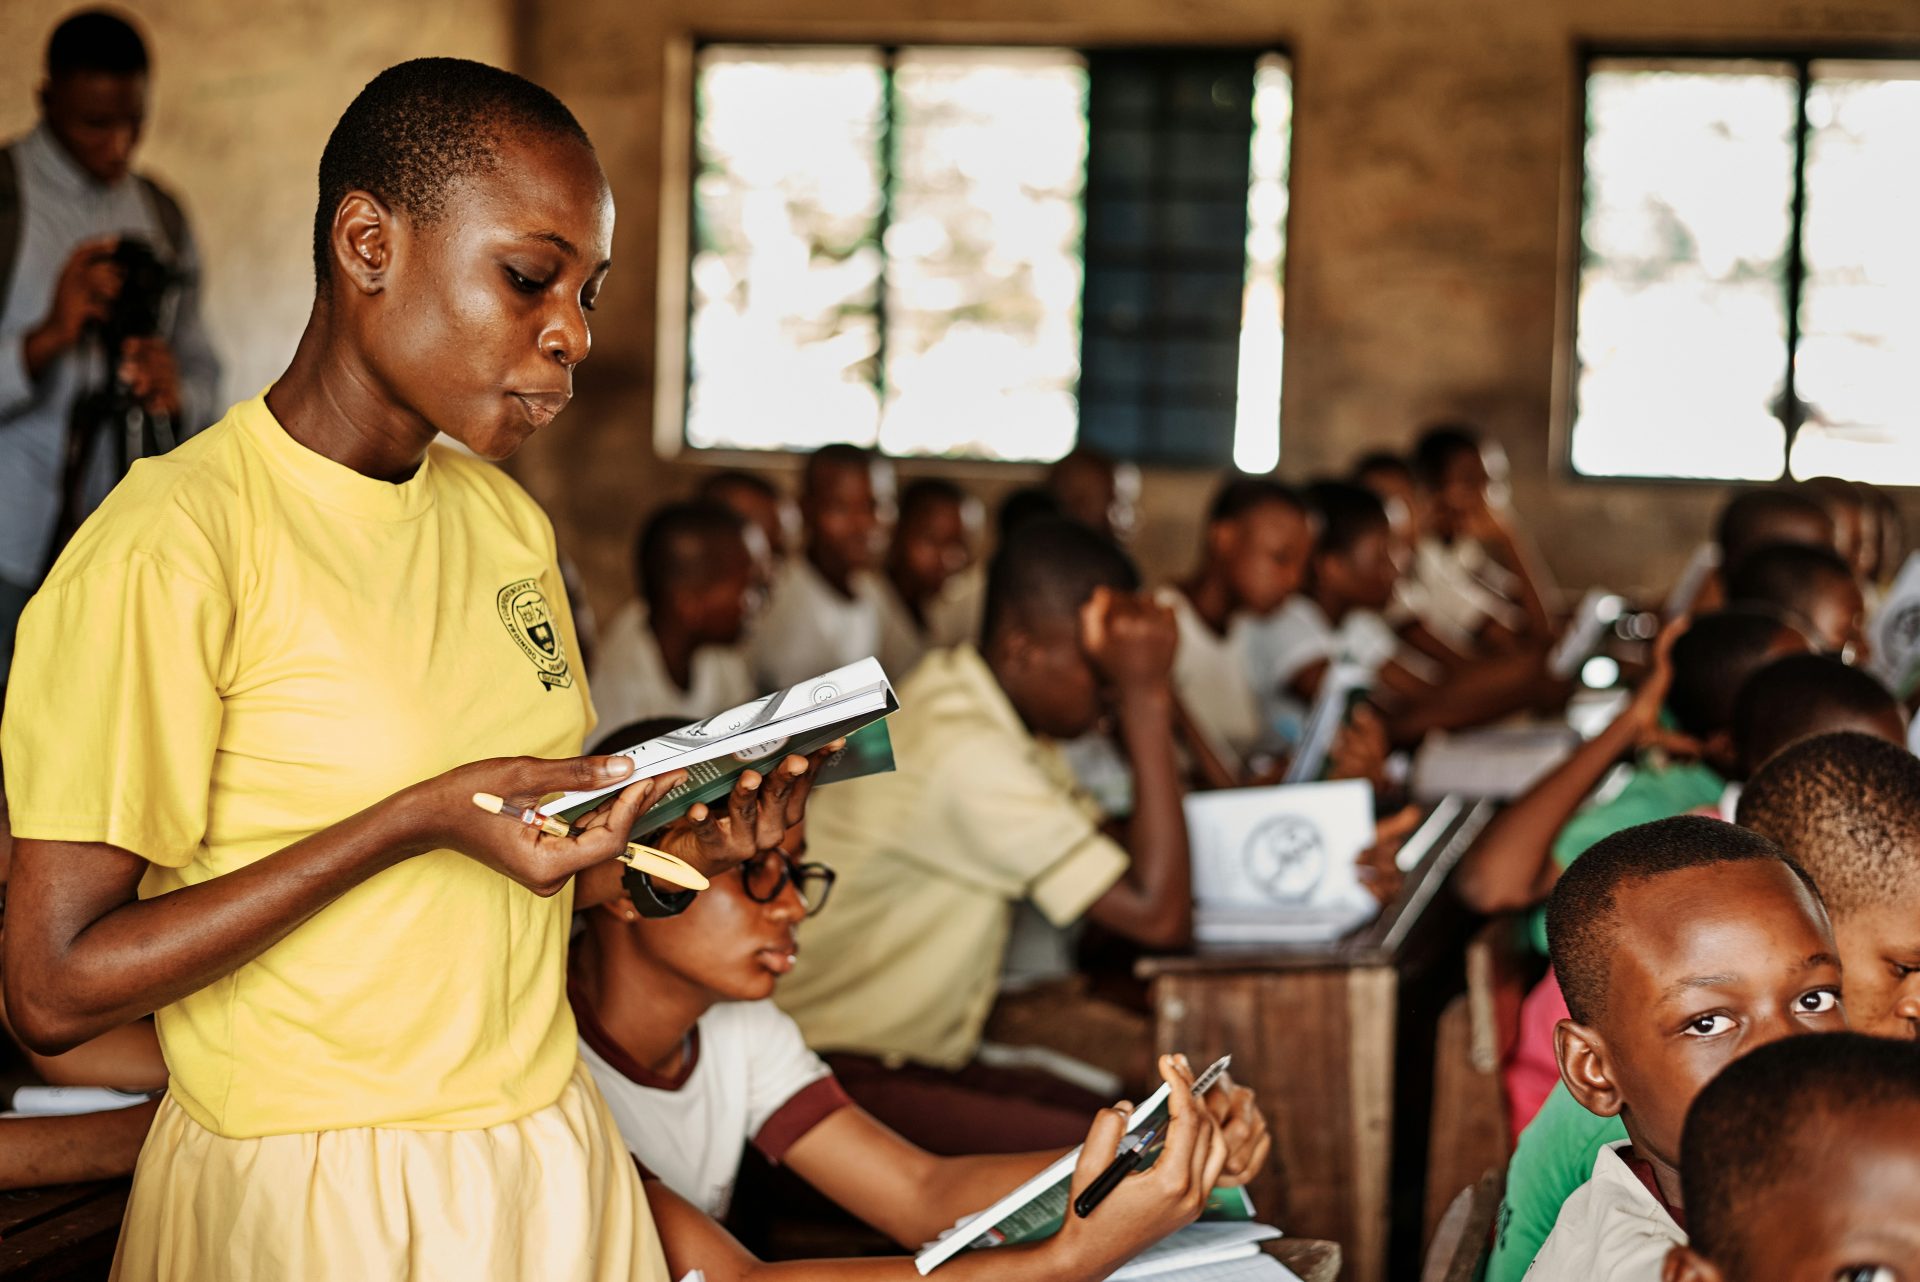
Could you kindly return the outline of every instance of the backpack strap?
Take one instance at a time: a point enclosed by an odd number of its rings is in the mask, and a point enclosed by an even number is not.
[[[19,186],[18,165],[14,146],[0,147],[0,308],[4,308],[12,281],[23,229],[22,204]]]
[[[177,262],[186,246],[186,222],[183,210],[174,198],[159,184],[144,175],[136,175],[145,192],[168,243],[166,247],[168,257]]]

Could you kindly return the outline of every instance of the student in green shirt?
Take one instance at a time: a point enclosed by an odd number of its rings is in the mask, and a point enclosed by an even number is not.
[[[1781,745],[1805,742],[1808,737],[1845,729],[1866,731],[1897,746],[1904,744],[1904,721],[1896,701],[1868,677],[1833,660],[1804,655],[1772,661],[1739,686],[1730,721],[1737,731],[1731,742],[1732,759],[1743,764],[1742,774],[1766,761]],[[1586,1111],[1561,1084],[1555,1086],[1531,1124],[1522,1132],[1508,1169],[1507,1192],[1486,1277],[1489,1282],[1519,1282],[1552,1227],[1564,1200],[1587,1179],[1600,1148],[1627,1137],[1618,1118],[1600,1118]],[[1788,850],[1804,861],[1810,856],[1803,844]]]

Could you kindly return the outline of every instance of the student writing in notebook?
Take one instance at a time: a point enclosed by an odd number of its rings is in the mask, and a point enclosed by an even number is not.
[[[796,938],[801,920],[832,909],[833,870],[809,860],[804,826],[795,826],[783,846],[716,880],[685,913],[670,919],[642,918],[620,886],[620,865],[608,864],[582,877],[583,924],[569,961],[569,993],[582,1036],[582,1057],[596,1078],[629,1147],[644,1166],[697,1208],[717,1218],[727,1214],[743,1149],[750,1144],[904,1247],[918,1247],[961,1218],[988,1205],[1060,1156],[1060,1148],[1005,1155],[942,1157],[900,1137],[851,1100],[824,1061],[808,1048],[797,1025],[770,1000],[782,977],[813,960]],[[1251,1091],[1227,1081],[1205,1096],[1228,1147],[1220,1183],[1242,1185],[1262,1170],[1271,1141]],[[1032,1102],[1011,1092],[998,1105],[1012,1128],[1031,1113]],[[623,729],[607,742],[631,742],[670,727],[660,724]]]
[[[1151,1168],[1131,1174],[1087,1218],[1069,1214],[1058,1234],[1037,1243],[964,1253],[939,1266],[937,1276],[956,1282],[1101,1282],[1138,1253],[1195,1220],[1228,1162],[1228,1146],[1210,1111],[1192,1096],[1193,1074],[1183,1057],[1165,1056],[1159,1072],[1171,1088],[1166,1146]],[[920,1275],[911,1258],[874,1258],[763,1263],[755,1258],[699,1208],[677,1195],[669,1185],[649,1175],[645,1181],[670,1266],[676,1275],[693,1268],[703,1271],[705,1282],[916,1282]],[[1100,1111],[1088,1132],[1071,1180],[1071,1195],[1083,1193],[1116,1155],[1130,1109],[1126,1104]]]

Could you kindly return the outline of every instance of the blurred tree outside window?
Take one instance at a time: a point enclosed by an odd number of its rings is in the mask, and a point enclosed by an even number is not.
[[[1099,433],[1081,417],[1092,56],[1066,49],[705,45],[697,52],[685,439],[694,448],[809,450],[830,441],[854,441],[894,454],[1050,461]],[[1230,167],[1246,197],[1229,242],[1246,260],[1229,292],[1227,369],[1213,392],[1229,410],[1229,437],[1210,462],[1266,471],[1278,461],[1281,316],[1292,85],[1284,57],[1245,54],[1253,79],[1237,100],[1250,132]]]
[[[1808,58],[1726,59],[1597,58],[1588,65],[1571,462],[1582,475],[1767,481],[1833,475],[1885,484],[1920,484],[1920,211],[1920,62]]]

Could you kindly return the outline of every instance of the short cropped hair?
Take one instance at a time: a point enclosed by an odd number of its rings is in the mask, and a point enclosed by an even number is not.
[[[1768,662],[1772,644],[1790,625],[1784,616],[1764,606],[1734,606],[1694,619],[1672,648],[1673,677],[1666,706],[1684,733],[1702,738],[1732,728],[1739,693],[1746,680]]]
[[[1038,519],[1057,518],[1063,515],[1060,504],[1049,490],[1035,485],[1014,489],[1003,499],[996,515],[996,531],[999,543],[1004,543],[1013,531],[1030,521]]]
[[[938,477],[921,477],[911,481],[902,488],[898,500],[898,522],[903,525],[919,516],[923,510],[942,504],[965,506],[969,496],[963,488],[951,480]]]
[[[1405,458],[1391,451],[1380,450],[1368,452],[1357,459],[1351,470],[1349,478],[1353,483],[1364,484],[1363,479],[1370,474],[1388,472],[1409,482],[1414,480],[1413,470]]]
[[[1742,791],[1737,810],[1737,822],[1777,843],[1809,871],[1834,914],[1845,915],[1865,906],[1916,902],[1920,897],[1920,760],[1901,747],[1859,732],[1840,732],[1807,739],[1790,746],[1760,768]]]
[[[1455,458],[1465,454],[1480,454],[1482,447],[1481,432],[1466,423],[1446,422],[1431,426],[1422,433],[1416,442],[1410,460],[1412,473],[1419,483],[1428,488],[1437,488],[1443,481],[1446,470]]]
[[[870,472],[879,457],[873,450],[847,443],[831,443],[820,447],[808,456],[803,466],[802,477],[802,493],[811,493],[820,483],[821,478],[829,469],[842,468]]]
[[[330,236],[335,211],[349,192],[365,190],[418,223],[431,225],[444,211],[449,192],[462,183],[500,168],[502,143],[524,135],[564,138],[592,150],[587,135],[569,109],[547,90],[511,72],[470,60],[432,56],[403,62],[382,71],[350,103],[332,131],[320,160],[313,249],[317,283],[326,284],[331,274]]]
[[[1788,864],[1818,898],[1811,881],[1772,840],[1713,818],[1682,816],[1630,827],[1595,843],[1564,872],[1547,903],[1547,929],[1552,963],[1573,1019],[1591,1025],[1606,1012],[1610,961],[1619,949],[1618,894],[1623,886],[1680,871],[1730,863],[1772,860]]]
[[[46,69],[50,78],[74,73],[93,72],[114,75],[137,75],[149,70],[149,56],[144,40],[127,16],[104,7],[77,11],[58,24],[50,37],[46,52]]]
[[[702,499],[717,500],[720,495],[731,489],[749,491],[770,501],[778,501],[781,494],[774,484],[761,475],[744,470],[730,469],[709,476],[699,485],[698,494]]]
[[[719,548],[744,538],[748,522],[734,511],[713,501],[671,504],[656,511],[644,525],[635,548],[635,577],[651,612],[663,609],[670,590],[685,583],[700,581],[715,573],[720,563]]]
[[[1721,551],[1723,573],[1730,573],[1756,548],[1780,540],[1782,519],[1793,520],[1809,519],[1825,523],[1831,531],[1832,518],[1823,505],[1811,495],[1797,488],[1774,486],[1740,492],[1730,499],[1723,508],[1716,523],[1715,539]]]
[[[1772,606],[1803,622],[1811,618],[1821,592],[1836,584],[1855,582],[1852,567],[1832,547],[1790,543],[1772,543],[1750,551],[1726,577],[1728,600],[1739,603],[1758,603]]]
[[[1748,1228],[1768,1214],[1800,1214],[1801,1206],[1767,1207],[1767,1196],[1788,1182],[1818,1154],[1847,1150],[1848,1135],[1833,1128],[1836,1119],[1851,1118],[1868,1127],[1877,1109],[1920,1107],[1920,1048],[1913,1043],[1844,1031],[1783,1038],[1733,1061],[1699,1093],[1689,1110],[1681,1138],[1681,1177],[1690,1246],[1731,1278],[1751,1277],[1756,1262],[1749,1254]]]
[[[1220,486],[1208,508],[1209,523],[1236,519],[1261,507],[1271,504],[1286,506],[1307,515],[1307,505],[1300,495],[1285,485],[1271,478],[1239,476],[1230,478]]]
[[[1900,704],[1884,684],[1870,674],[1829,655],[1795,654],[1776,659],[1747,678],[1736,697],[1733,724],[1734,741],[1741,760],[1748,770],[1756,769],[1780,751],[1797,741],[1837,729],[1853,729],[1882,718],[1901,718]]]
[[[1389,531],[1390,521],[1384,501],[1372,491],[1360,485],[1336,481],[1322,481],[1309,486],[1305,493],[1308,506],[1316,520],[1317,532],[1315,552],[1337,555],[1347,554],[1368,534]]]
[[[1031,628],[1058,621],[1071,622],[1099,586],[1126,593],[1140,590],[1140,574],[1129,556],[1109,538],[1067,518],[1054,516],[1031,519],[1010,531],[993,558],[988,571],[981,635],[990,640],[1009,627]]]

